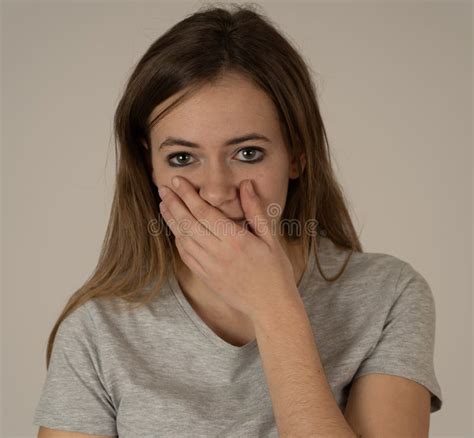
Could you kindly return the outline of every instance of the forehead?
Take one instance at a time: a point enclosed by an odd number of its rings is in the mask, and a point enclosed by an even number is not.
[[[269,96],[250,81],[242,76],[235,74],[229,74],[213,84],[207,84],[195,90],[155,124],[152,129],[151,136],[155,139],[161,138],[167,135],[178,135],[192,141],[201,138],[212,138],[224,141],[230,137],[240,135],[244,132],[259,132],[274,139],[281,136],[278,115],[276,108]],[[170,97],[155,108],[150,116],[150,122],[163,110],[180,97],[187,89]]]

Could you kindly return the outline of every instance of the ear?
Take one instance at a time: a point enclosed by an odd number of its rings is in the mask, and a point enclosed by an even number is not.
[[[298,162],[296,158],[293,158],[290,163],[289,171],[289,175],[290,179],[295,179],[299,177],[301,175],[298,173],[298,169],[297,164]],[[305,153],[301,153],[299,158],[300,166],[301,166],[301,170],[304,170],[306,163],[306,157]]]
[[[146,149],[147,150],[148,150],[148,146],[146,141],[143,139],[140,140],[140,141],[142,145],[142,147]]]
[[[154,170],[152,165],[152,178],[154,183],[157,188],[158,186],[158,185],[156,181],[155,171]],[[149,149],[149,148],[146,141],[142,139],[141,141],[142,147],[148,151]]]

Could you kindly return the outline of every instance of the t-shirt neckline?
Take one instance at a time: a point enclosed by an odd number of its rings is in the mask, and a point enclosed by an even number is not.
[[[170,269],[170,275],[168,278],[168,284],[181,310],[184,314],[198,329],[204,337],[220,349],[229,353],[240,354],[253,350],[257,345],[257,341],[255,338],[242,346],[235,346],[226,341],[219,336],[204,322],[191,305],[185,296],[176,278],[172,269]],[[314,268],[314,249],[311,245],[311,250],[309,254],[307,266],[297,286],[301,297],[303,297],[306,284],[310,275]]]

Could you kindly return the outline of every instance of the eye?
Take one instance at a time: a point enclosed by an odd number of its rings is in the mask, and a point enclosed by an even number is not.
[[[239,160],[240,161],[248,163],[254,163],[262,161],[265,154],[263,150],[259,148],[255,147],[246,147],[239,150],[237,154],[244,152],[244,157],[249,157],[249,159]],[[186,157],[191,157],[190,153],[184,152],[177,152],[167,156],[167,161],[171,167],[184,167],[193,164],[187,161]],[[258,158],[252,158],[255,157],[256,152]],[[172,160],[176,158],[177,162]]]
[[[245,147],[247,148],[240,149],[238,152],[238,153],[243,152],[249,152],[247,151],[254,152],[250,154],[246,154],[246,156],[252,158],[254,155],[255,157],[255,152],[260,153],[257,159],[243,160],[244,161],[252,163],[260,161],[263,159],[264,153],[260,148],[250,147]]]
[[[188,165],[190,163],[187,163],[183,162],[182,158],[191,155],[185,152],[179,152],[177,153],[171,154],[167,156],[168,163],[173,167],[183,167]],[[177,157],[178,159],[179,157],[178,163],[171,161],[172,159]]]

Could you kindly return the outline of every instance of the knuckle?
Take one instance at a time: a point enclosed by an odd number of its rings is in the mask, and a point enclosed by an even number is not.
[[[203,203],[199,203],[196,207],[195,212],[200,216],[204,216],[206,215],[208,211],[208,207],[207,205]]]

